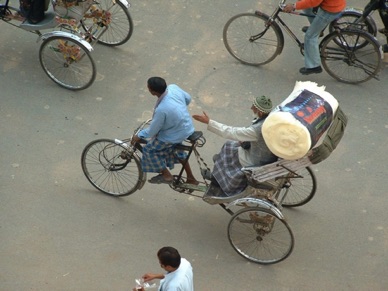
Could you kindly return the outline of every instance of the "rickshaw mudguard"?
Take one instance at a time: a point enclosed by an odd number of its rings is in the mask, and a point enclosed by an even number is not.
[[[130,3],[128,1],[124,0],[119,0],[119,2],[123,4],[127,9],[130,7]]]
[[[342,15],[343,14],[347,12],[352,13],[361,17],[364,11],[364,10],[357,8],[347,7],[342,11]],[[367,19],[365,21],[371,25],[373,29],[374,32],[377,32],[377,27],[376,23],[373,18],[369,15],[368,14],[365,18]],[[375,37],[375,34],[374,35]]]
[[[280,219],[284,219],[284,217],[282,213],[279,209],[269,202],[261,199],[250,197],[247,197],[243,198],[237,199],[229,203],[226,207],[227,210],[233,206],[235,206],[254,207],[263,208],[269,210]]]
[[[57,37],[70,38],[81,44],[88,50],[91,52],[93,49],[93,48],[90,43],[89,43],[85,40],[77,35],[68,32],[62,31],[51,31],[53,32],[48,32],[43,34],[40,36],[39,37],[38,41],[40,40],[44,41],[52,37]]]
[[[363,11],[362,9],[358,8],[351,7],[347,7],[342,11],[342,15],[345,12],[354,12],[358,14],[360,14],[360,16],[362,15]]]

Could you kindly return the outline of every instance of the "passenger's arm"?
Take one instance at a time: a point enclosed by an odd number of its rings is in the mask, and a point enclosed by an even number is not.
[[[234,127],[226,125],[210,119],[208,125],[207,129],[212,132],[224,138],[237,141],[257,141],[258,136],[257,136],[256,132],[253,127]]]
[[[255,130],[251,127],[236,127],[228,126],[210,119],[210,117],[204,111],[202,115],[193,115],[194,119],[202,123],[208,124],[207,129],[212,132],[224,138],[239,141],[256,141],[258,137]]]

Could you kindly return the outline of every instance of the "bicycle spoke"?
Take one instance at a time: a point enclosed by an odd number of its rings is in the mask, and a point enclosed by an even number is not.
[[[87,88],[94,82],[96,75],[96,71],[95,64],[90,55],[90,53],[80,42],[65,36],[54,36],[46,39],[42,44],[39,53],[40,62],[45,73],[57,84],[67,89],[74,90],[82,90]]]
[[[268,26],[269,17],[250,13],[243,13],[233,17],[225,24],[223,32],[223,40],[226,48],[231,55],[242,63],[250,65],[260,65],[268,63],[274,59],[281,51],[283,37],[276,23],[272,23]]]
[[[243,257],[256,263],[265,264],[271,264],[279,262],[287,258],[292,251],[294,242],[293,235],[288,225],[285,221],[278,218],[269,211],[264,209],[253,207],[248,207],[242,209],[234,214],[228,225],[228,237],[231,244],[236,251]]]
[[[95,3],[94,6],[99,8],[100,13],[89,10],[81,21],[82,28],[86,31],[91,33],[94,39],[98,39],[99,43],[109,46],[117,46],[126,43],[130,38],[133,32],[133,21],[127,8],[119,1],[106,0],[102,0]]]
[[[114,141],[102,139],[91,142],[85,148],[82,154],[81,160],[83,172],[92,185],[104,193],[115,196],[121,196],[128,195],[136,191],[143,178],[143,173],[140,164],[140,159],[128,151],[122,146],[115,143]]]
[[[301,206],[309,202],[314,196],[316,192],[317,185],[316,178],[313,172],[310,167],[306,167],[295,172],[298,176],[291,175],[286,179],[288,186],[280,190],[280,196],[283,196],[282,201],[282,206],[287,207],[294,207]]]
[[[336,79],[343,82],[353,84],[364,82],[372,78],[376,78],[381,66],[381,54],[379,49],[379,45],[374,38],[367,33],[362,31],[345,30],[338,33],[334,33],[327,39],[321,45],[322,65],[329,74]]]

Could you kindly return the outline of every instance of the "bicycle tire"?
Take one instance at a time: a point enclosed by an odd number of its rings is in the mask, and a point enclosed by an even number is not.
[[[290,227],[284,219],[280,219],[273,213],[267,209],[256,207],[246,207],[236,212],[232,217],[228,225],[228,238],[233,248],[238,254],[252,262],[265,265],[277,263],[287,258],[292,252],[294,245],[294,237]]]
[[[308,167],[295,171],[300,177],[294,177],[289,179],[289,183],[290,185],[286,188],[281,189],[280,191],[287,191],[284,194],[284,198],[282,204],[283,207],[296,207],[304,205],[310,201],[314,196],[316,192],[317,187],[317,183],[315,175],[310,167]]]
[[[93,83],[96,77],[96,67],[89,51],[83,44],[76,40],[66,36],[53,36],[44,40],[39,51],[39,58],[41,66],[50,79],[52,80],[60,86],[73,91],[86,89]]]
[[[98,33],[92,35],[96,38],[98,38],[98,43],[108,46],[117,46],[121,45],[125,43],[129,40],[132,35],[134,27],[132,19],[129,11],[127,7],[119,1],[105,0],[101,0],[93,4],[93,9],[97,8],[102,11],[109,11],[111,15],[107,30],[100,35],[103,29],[97,29]],[[83,29],[87,32],[93,25],[104,26],[101,18],[84,18],[80,21]],[[90,10],[86,13],[91,13]]]
[[[228,52],[236,59],[245,64],[257,66],[267,64],[277,57],[282,51],[284,44],[284,37],[277,23],[273,22],[267,27],[266,26],[270,17],[264,14],[247,13],[243,13],[234,16],[228,20],[223,29],[223,42]],[[250,39],[253,37],[265,32],[265,34],[261,37],[255,40]]]
[[[97,189],[106,194],[113,196],[126,196],[135,192],[141,184],[144,176],[141,167],[140,159],[135,155],[130,153],[126,148],[121,145],[117,144],[112,140],[108,139],[100,139],[90,142],[84,149],[81,158],[81,163],[83,172],[90,183]]]
[[[357,20],[362,17],[362,13],[355,11],[344,11],[339,18],[333,21],[329,25],[329,33],[335,32],[336,26],[340,29],[359,29],[364,30],[374,36],[376,36],[377,32],[377,28],[375,24],[373,18],[367,17],[360,23],[356,23]],[[366,42],[358,44],[360,48],[364,46],[368,43]],[[335,39],[338,45],[340,45],[340,39]]]
[[[357,20],[362,16],[362,12],[352,11],[344,11],[339,18],[338,18],[334,21],[332,21],[329,25],[329,32],[331,33],[335,31],[335,25],[338,25],[340,29],[352,28],[353,29],[361,29],[366,31],[374,36],[376,36],[377,32],[376,24],[375,24],[373,19],[369,17],[365,18],[362,23],[358,23],[356,27],[352,27],[352,24],[356,23]]]
[[[330,76],[339,81],[350,84],[357,84],[368,81],[372,78],[376,77],[381,67],[382,57],[379,43],[373,36],[366,32],[361,30],[339,30],[329,35],[320,43],[322,65]],[[360,43],[366,43],[362,46],[357,45]],[[341,39],[340,43],[338,43],[337,39]]]

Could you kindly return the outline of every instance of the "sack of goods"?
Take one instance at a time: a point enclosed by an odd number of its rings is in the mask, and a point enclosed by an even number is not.
[[[319,155],[318,151],[315,151],[315,156],[312,162],[317,163],[328,157],[338,144],[343,135],[347,123],[347,119],[340,108],[338,102],[330,93],[326,92],[324,86],[319,86],[313,82],[300,82],[298,81],[289,97],[276,107],[272,111],[263,123],[262,131],[265,142],[271,151],[280,158],[291,160],[302,158],[308,153],[311,155],[314,151],[309,152],[311,150],[319,147],[325,143],[327,146],[327,139],[331,138],[328,134],[333,125],[337,129],[330,132],[336,136],[336,140],[331,142],[330,149],[324,153],[324,157]],[[341,114],[341,120],[337,117]]]

